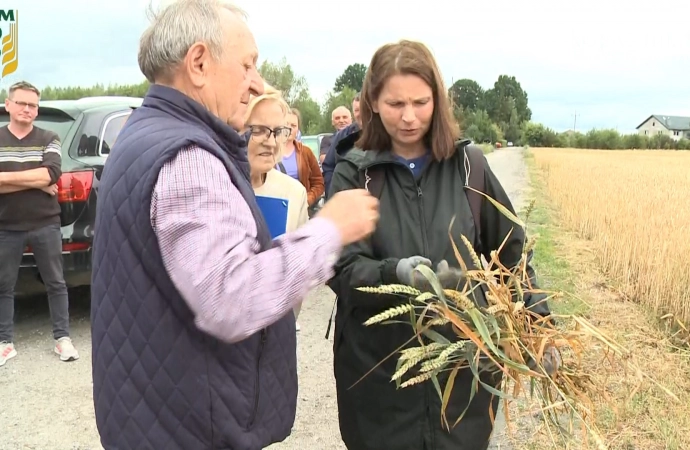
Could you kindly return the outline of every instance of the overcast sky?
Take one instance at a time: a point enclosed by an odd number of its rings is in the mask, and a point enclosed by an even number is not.
[[[250,14],[250,24],[258,43],[261,58],[277,62],[285,56],[297,73],[305,76],[315,97],[321,101],[339,75],[352,62],[368,63],[378,45],[407,37],[425,42],[435,53],[448,86],[453,79],[470,78],[489,89],[500,74],[514,75],[528,93],[533,119],[561,131],[573,128],[576,113],[578,130],[609,127],[629,133],[650,114],[690,115],[690,3],[680,0],[636,3],[607,0],[524,0],[482,0],[456,2],[439,0],[399,1],[350,0],[343,2],[236,0]],[[51,0],[4,0],[1,8],[20,8],[20,59],[18,72],[0,80],[2,88],[22,78],[39,85],[91,85],[97,83],[131,83],[143,80],[136,61],[139,36],[148,23],[144,12],[149,0],[73,0],[58,2]],[[1,23],[5,35],[7,23]]]

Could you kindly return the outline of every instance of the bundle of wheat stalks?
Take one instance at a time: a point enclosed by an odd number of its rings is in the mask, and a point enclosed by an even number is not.
[[[589,371],[583,364],[582,356],[603,349],[612,370],[614,364],[623,364],[632,376],[649,379],[673,398],[677,398],[647,375],[640,372],[629,352],[582,316],[552,314],[550,318],[539,317],[525,306],[526,294],[546,294],[546,302],[561,297],[561,293],[551,293],[531,288],[526,271],[527,255],[537,240],[532,236],[523,247],[522,261],[514,268],[506,268],[498,259],[498,251],[493,251],[491,260],[484,268],[465,236],[461,238],[480,270],[468,270],[461,257],[457,246],[449,236],[456,256],[466,275],[466,281],[455,290],[443,289],[429,267],[418,267],[433,289],[423,292],[407,285],[391,285],[358,288],[369,293],[403,296],[406,301],[367,320],[364,324],[371,326],[392,322],[409,321],[416,335],[398,351],[397,371],[390,377],[401,388],[429,381],[433,382],[442,401],[442,421],[447,428],[457,425],[464,415],[449,420],[445,412],[456,375],[460,369],[471,369],[476,381],[471,388],[472,397],[480,386],[504,400],[505,421],[510,422],[508,402],[528,393],[533,402],[537,402],[552,439],[561,441],[557,448],[566,448],[573,439],[583,444],[590,440],[600,449],[607,448],[595,423],[594,404],[598,401],[607,401],[607,386],[594,380],[591,365]],[[560,356],[561,366],[550,376],[545,368],[545,352],[550,348]],[[500,371],[503,376],[498,388],[484,383],[478,375],[485,371]],[[525,227],[525,223],[489,198],[499,210],[519,226]],[[433,329],[451,325],[455,339],[449,339]],[[482,306],[474,299],[477,289],[483,289],[487,303]],[[607,364],[599,364],[595,370],[607,371]],[[416,340],[419,346],[408,346]],[[441,386],[439,379],[445,380],[445,386]]]

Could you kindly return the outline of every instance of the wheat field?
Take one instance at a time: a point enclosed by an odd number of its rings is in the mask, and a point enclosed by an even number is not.
[[[538,148],[531,150],[537,166],[541,171],[548,194],[560,211],[562,223],[573,229],[582,237],[591,241],[601,269],[629,298],[650,308],[660,317],[682,324],[690,324],[690,152],[676,151],[618,151]]]

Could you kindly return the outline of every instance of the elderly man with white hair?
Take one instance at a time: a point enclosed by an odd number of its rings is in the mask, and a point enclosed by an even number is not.
[[[219,0],[181,0],[164,7],[141,38],[138,60],[141,70],[152,84],[140,108],[133,111],[112,149],[100,180],[93,262],[92,297],[93,390],[97,425],[104,449],[218,449],[257,450],[287,438],[294,423],[297,392],[295,319],[292,311],[310,289],[329,280],[342,247],[371,235],[378,219],[378,202],[364,190],[354,189],[335,196],[314,219],[300,228],[273,240],[252,191],[245,139],[239,134],[250,96],[262,94],[263,84],[256,67],[258,56],[255,41],[240,10]]]
[[[337,106],[332,112],[332,124],[336,133],[337,133],[352,124],[352,116],[348,108],[344,106]],[[320,145],[320,163],[323,163],[325,158],[334,138],[334,133],[323,138]]]

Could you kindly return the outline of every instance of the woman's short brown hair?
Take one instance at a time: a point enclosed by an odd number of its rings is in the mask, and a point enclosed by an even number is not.
[[[436,161],[451,157],[455,151],[455,142],[460,136],[460,130],[457,122],[453,116],[447,92],[436,61],[428,48],[423,43],[407,40],[402,40],[396,43],[387,44],[379,48],[375,53],[368,68],[361,93],[360,110],[362,125],[362,133],[355,145],[362,149],[386,150],[391,148],[391,138],[384,127],[379,115],[373,111],[372,105],[378,98],[386,81],[392,76],[399,74],[415,75],[421,78],[431,87],[434,104],[431,126],[424,139],[426,145],[430,147]]]

